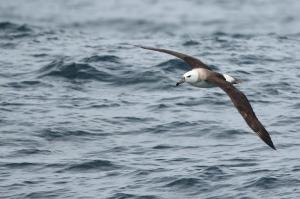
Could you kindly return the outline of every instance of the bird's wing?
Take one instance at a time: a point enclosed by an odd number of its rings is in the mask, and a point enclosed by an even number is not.
[[[227,93],[227,94],[231,99],[234,105],[238,110],[239,112],[243,117],[246,122],[253,131],[268,145],[275,150],[277,149],[275,147],[268,132],[257,118],[246,96],[240,91],[231,84],[225,81],[222,75],[218,73],[213,72],[207,77],[207,81],[208,81],[218,86]]]
[[[209,67],[198,59],[188,55],[173,51],[165,49],[158,48],[154,48],[150,47],[136,45],[136,46],[144,49],[156,51],[161,52],[172,55],[176,57],[181,59],[191,66],[193,68],[204,68],[210,70],[212,70]]]

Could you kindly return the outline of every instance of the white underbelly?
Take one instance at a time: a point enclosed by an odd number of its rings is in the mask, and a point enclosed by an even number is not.
[[[193,86],[202,88],[206,88],[217,87],[213,84],[209,83],[206,81],[199,81],[195,83],[189,83]]]

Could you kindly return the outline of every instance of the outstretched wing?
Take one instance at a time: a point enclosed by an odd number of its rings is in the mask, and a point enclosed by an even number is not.
[[[191,66],[193,68],[204,68],[210,70],[212,70],[209,67],[198,59],[188,55],[173,51],[165,49],[155,48],[143,46],[136,45],[136,46],[144,49],[156,51],[161,52],[172,55],[176,57],[181,59]]]
[[[207,77],[207,81],[208,81],[218,86],[227,93],[227,94],[231,99],[234,105],[238,110],[239,112],[243,117],[246,122],[253,131],[268,145],[275,150],[277,149],[275,147],[268,132],[257,118],[246,96],[240,91],[231,84],[225,81],[222,76],[218,73],[212,73]]]

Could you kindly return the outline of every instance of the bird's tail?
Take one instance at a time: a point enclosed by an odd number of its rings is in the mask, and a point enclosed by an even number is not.
[[[226,80],[228,82],[232,84],[238,84],[242,82],[240,79],[238,79],[226,74],[223,74],[223,76]]]

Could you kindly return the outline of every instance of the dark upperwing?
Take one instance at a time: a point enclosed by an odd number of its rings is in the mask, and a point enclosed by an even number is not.
[[[204,68],[210,70],[212,70],[209,67],[198,59],[188,55],[181,53],[165,49],[158,48],[154,48],[150,47],[136,45],[136,46],[144,49],[156,51],[161,52],[172,55],[183,60],[184,61],[188,64],[193,68]]]
[[[246,96],[240,91],[231,84],[225,81],[222,75],[218,73],[213,72],[207,77],[207,81],[208,81],[218,86],[227,93],[227,94],[231,99],[234,105],[238,110],[239,112],[243,117],[246,122],[253,131],[268,145],[273,149],[276,150],[275,146],[274,145],[268,132],[257,118]]]

